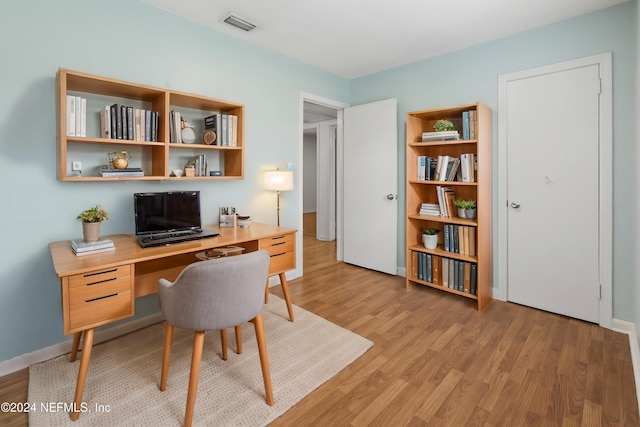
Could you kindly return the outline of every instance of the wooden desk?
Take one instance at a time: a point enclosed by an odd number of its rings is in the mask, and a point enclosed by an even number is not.
[[[80,408],[91,352],[95,328],[134,315],[134,303],[136,297],[157,293],[158,278],[164,278],[173,282],[185,266],[197,261],[196,253],[223,246],[241,246],[248,252],[265,249],[271,253],[269,276],[279,275],[282,288],[291,321],[295,321],[286,281],[285,272],[295,268],[295,230],[253,222],[249,228],[228,228],[206,227],[220,232],[220,236],[166,246],[141,249],[134,235],[119,235],[103,236],[112,240],[116,247],[115,251],[77,257],[73,252],[69,240],[50,243],[50,249],[55,271],[61,282],[64,335],[74,334],[71,362],[75,360],[81,336],[84,331],[84,339],[74,401],[76,408]],[[71,420],[77,420],[80,412],[71,412]],[[268,289],[264,292],[267,299]]]

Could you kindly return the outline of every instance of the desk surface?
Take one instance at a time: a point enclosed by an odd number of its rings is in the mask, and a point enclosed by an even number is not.
[[[295,229],[286,228],[278,226],[252,222],[250,228],[222,228],[211,226],[204,227],[220,232],[219,236],[164,246],[145,248],[140,247],[134,235],[129,234],[109,235],[104,237],[113,240],[116,250],[112,252],[106,252],[84,256],[76,256],[71,249],[70,240],[54,242],[50,245],[54,269],[58,277],[63,277],[83,273],[101,268],[108,268],[128,264],[158,259],[176,255],[196,252],[218,247],[239,244],[285,234],[296,233]]]

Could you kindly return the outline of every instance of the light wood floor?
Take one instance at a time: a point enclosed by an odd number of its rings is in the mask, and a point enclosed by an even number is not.
[[[495,301],[480,313],[465,299],[427,288],[404,289],[404,278],[390,276],[335,261],[335,242],[321,242],[305,236],[304,276],[289,283],[292,300],[295,304],[372,340],[374,347],[275,421],[270,426],[502,426],[640,426],[629,345],[627,336],[587,323],[509,303]],[[28,371],[24,370],[0,379],[0,401],[19,402],[27,399]],[[27,416],[0,413],[0,426],[26,426]],[[272,293],[282,296],[280,288],[274,287]]]

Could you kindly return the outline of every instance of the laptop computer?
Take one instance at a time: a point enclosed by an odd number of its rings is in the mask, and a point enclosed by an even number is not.
[[[201,225],[200,198],[200,191],[173,191],[171,192],[160,192],[138,193],[133,194],[134,204],[135,232],[139,243],[143,248],[157,246],[166,245],[218,236],[219,233],[211,230],[203,229]]]

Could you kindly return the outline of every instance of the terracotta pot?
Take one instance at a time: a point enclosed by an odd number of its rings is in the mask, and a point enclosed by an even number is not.
[[[95,242],[99,240],[100,232],[100,228],[101,222],[95,222],[91,223],[89,222],[82,222],[83,230],[83,235],[85,242]]]

